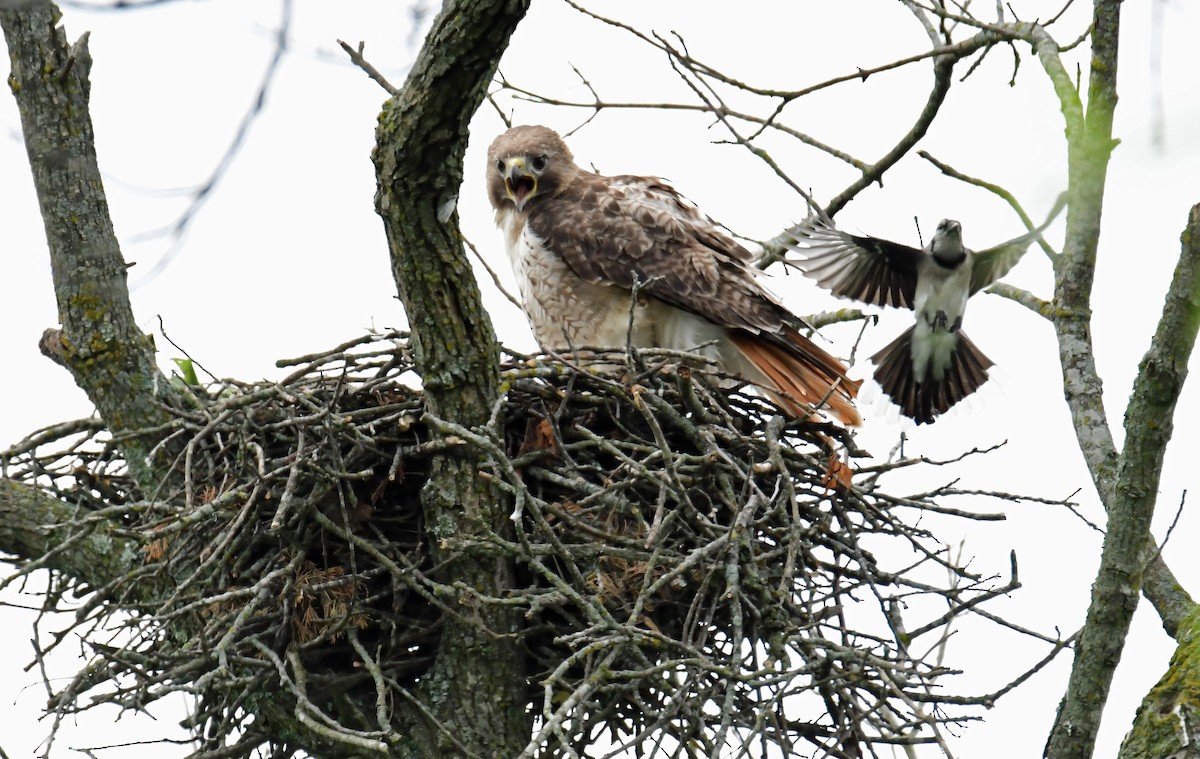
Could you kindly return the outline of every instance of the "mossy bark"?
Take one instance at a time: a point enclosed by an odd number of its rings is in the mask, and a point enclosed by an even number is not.
[[[498,396],[499,350],[461,241],[454,205],[461,184],[469,121],[483,99],[509,37],[527,10],[528,1],[447,1],[435,22],[403,88],[387,102],[380,118],[374,155],[378,180],[377,209],[384,222],[399,294],[408,314],[417,366],[423,378],[429,413],[465,426],[485,426]],[[409,720],[399,756],[511,757],[518,754],[530,738],[531,724],[526,709],[529,691],[518,634],[520,614],[480,603],[473,592],[444,600],[460,613],[447,617],[437,658],[417,698],[424,702],[423,715]],[[445,555],[438,546],[448,537],[507,530],[509,505],[480,477],[475,459],[446,457],[437,463],[421,498],[429,540],[440,566],[439,580],[491,597],[502,596],[510,584],[511,568],[496,558]]]
[[[42,352],[69,370],[115,435],[156,428],[168,420],[162,404],[177,404],[176,392],[156,367],[152,340],[138,329],[129,300],[124,262],[113,228],[99,170],[89,109],[91,60],[85,35],[69,46],[55,6],[48,3],[17,3],[19,10],[0,10],[0,17],[12,67],[8,82],[20,111],[22,129],[47,238],[61,329],[48,329],[41,341]],[[151,433],[124,439],[121,447],[132,473],[146,493],[155,492],[169,471],[175,452]]]
[[[0,479],[0,554],[35,559],[44,567],[57,570],[93,588],[101,587],[118,580],[143,563],[144,558],[137,541],[121,535],[118,524],[107,522],[94,522],[87,528],[68,529],[60,526],[76,519],[78,510],[29,484]],[[140,596],[137,600],[145,600],[142,588],[131,589]]]
[[[380,122],[375,156],[379,178],[378,207],[387,232],[397,285],[409,317],[430,413],[469,426],[485,425],[498,395],[498,347],[463,249],[452,202],[461,183],[469,120],[482,101],[508,39],[528,8],[528,1],[487,2],[450,0],[439,15],[402,91],[386,104]],[[69,46],[52,3],[29,3],[0,13],[13,67],[9,82],[20,109],[29,158],[45,224],[61,324],[43,337],[43,352],[70,370],[114,434],[157,428],[168,419],[163,407],[178,404],[177,393],[155,365],[153,342],[138,330],[129,301],[125,266],[113,228],[99,172],[88,105],[90,60],[85,37]],[[398,756],[510,757],[529,741],[528,691],[517,633],[520,615],[476,603],[474,594],[445,600],[460,613],[446,620],[444,642],[415,706],[397,703],[403,738],[391,751]],[[508,505],[478,477],[475,460],[447,458],[437,464],[423,498],[431,543],[452,534],[505,530]],[[63,565],[56,568],[94,584],[123,575],[138,558],[133,544],[97,532],[78,542],[87,566]],[[439,579],[493,598],[509,587],[510,568],[493,559],[441,556]],[[175,453],[151,434],[125,439],[121,448],[142,490],[153,494],[169,471]],[[261,714],[270,727],[322,756],[345,750],[308,734],[291,716],[286,695],[276,704],[272,694],[262,694]],[[26,509],[31,518],[67,521],[66,507],[21,485],[0,482],[1,511]],[[40,556],[52,540],[37,524],[21,522],[0,533],[1,548],[26,556]]]
[[[1165,674],[1147,695],[1138,709],[1134,724],[1121,746],[1117,759],[1200,759],[1200,609],[1193,609],[1180,626],[1177,637],[1178,645]]]

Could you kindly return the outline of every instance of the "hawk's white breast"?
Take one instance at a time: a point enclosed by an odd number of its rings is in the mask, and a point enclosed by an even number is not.
[[[508,256],[520,289],[521,300],[535,337],[543,348],[561,349],[586,346],[623,348],[627,341],[631,301],[629,291],[609,284],[587,282],[576,275],[561,257],[548,248],[543,240],[528,227],[525,215],[504,207],[496,212],[497,224],[503,232]],[[648,305],[644,300],[635,309],[634,345],[654,345],[653,333],[654,318],[647,313]]]

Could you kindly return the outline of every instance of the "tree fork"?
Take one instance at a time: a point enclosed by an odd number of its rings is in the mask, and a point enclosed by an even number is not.
[[[1066,245],[1056,265],[1055,324],[1065,376],[1081,377],[1077,383],[1067,382],[1067,397],[1079,441],[1108,516],[1108,528],[1085,625],[1078,640],[1071,675],[1044,754],[1050,759],[1083,759],[1092,756],[1101,716],[1142,589],[1154,601],[1168,630],[1180,627],[1181,607],[1190,605],[1190,598],[1171,589],[1177,586],[1148,539],[1164,452],[1171,434],[1173,414],[1196,335],[1195,302],[1196,275],[1195,248],[1191,242],[1195,219],[1190,219],[1182,254],[1156,334],[1140,367],[1125,417],[1126,441],[1118,455],[1100,404],[1100,382],[1095,370],[1090,333],[1090,298],[1108,163],[1113,146],[1112,124],[1117,98],[1116,86],[1121,3],[1117,0],[1095,0],[1092,30],[1092,52],[1086,113],[1051,65],[1047,67],[1059,93],[1067,124],[1070,204]],[[1038,50],[1045,63],[1049,49]]]

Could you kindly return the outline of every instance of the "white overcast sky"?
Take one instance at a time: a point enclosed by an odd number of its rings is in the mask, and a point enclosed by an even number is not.
[[[366,56],[398,85],[416,47],[404,3],[296,1],[288,54],[242,150],[165,269],[133,290],[134,308],[145,331],[156,332],[160,316],[169,336],[216,375],[248,380],[279,376],[274,360],[335,345],[372,327],[402,326],[381,223],[373,212],[374,172],[369,156],[383,91],[345,61],[334,40],[366,41]],[[138,12],[98,13],[67,9],[63,20],[71,38],[91,30],[93,119],[113,217],[135,283],[161,261],[171,241],[145,234],[172,223],[188,201],[170,191],[202,183],[222,154],[257,89],[280,17],[280,0],[245,0],[240,3],[180,2]],[[1111,165],[1094,299],[1094,336],[1110,422],[1119,425],[1136,368],[1155,327],[1189,207],[1200,200],[1199,10],[1193,2],[1125,3],[1115,133],[1122,140]],[[964,328],[1000,368],[970,406],[909,434],[907,452],[942,457],[1008,440],[1002,451],[939,473],[930,482],[962,477],[962,485],[1063,498],[1079,489],[1080,510],[1095,523],[1104,521],[1069,427],[1052,328],[1028,311],[992,295],[973,300]],[[605,2],[605,12],[645,29],[682,34],[696,58],[756,85],[792,89],[925,50],[929,41],[910,15],[891,0],[787,3],[746,0],[739,2]],[[664,175],[709,214],[742,235],[764,240],[805,214],[801,198],[740,148],[715,143],[728,135],[699,115],[607,110],[568,140],[579,162],[604,172]],[[47,253],[13,102],[0,97],[0,241],[7,273],[0,280],[0,447],[39,426],[90,414],[89,404],[67,374],[36,352],[41,330],[57,324]],[[998,48],[968,81],[954,85],[941,117],[919,146],[962,171],[1001,183],[1040,219],[1065,184],[1064,126],[1048,81],[1027,48],[1018,45],[1022,65],[1012,88],[1013,55]],[[1016,549],[1025,587],[996,609],[1038,630],[1071,632],[1081,623],[1099,553],[1099,535],[1059,508],[1009,503],[1007,523],[944,527],[948,543],[963,537],[975,571],[1003,573]],[[511,82],[564,99],[590,98],[569,65],[577,66],[604,98],[616,101],[691,101],[663,58],[619,32],[584,18],[557,0],[536,0],[501,66]],[[989,193],[944,178],[928,163],[911,155],[838,215],[846,229],[915,244],[914,216],[927,238],[941,217],[959,219],[970,247],[987,247],[1023,231],[1013,212]],[[925,100],[931,75],[927,61],[789,105],[785,123],[872,162],[905,131]],[[950,741],[958,757],[1039,756],[1071,662],[1066,655]],[[1,607],[0,710],[7,714],[0,744],[12,757],[31,756],[50,725],[36,721],[46,698],[36,670],[27,671],[32,613]],[[1161,673],[1174,646],[1144,603],[1117,677],[1097,757],[1113,757],[1140,698]],[[966,625],[950,643],[950,663],[968,671],[947,686],[961,693],[987,693],[1042,656],[1042,648],[982,625]],[[511,284],[511,277],[483,191],[484,150],[503,124],[487,105],[475,118],[459,209],[465,233]],[[179,736],[180,705],[146,716],[100,712],[63,729],[54,756],[81,756],[70,748]],[[1185,489],[1195,488],[1200,396],[1193,381],[1180,403],[1155,526],[1161,540]],[[791,176],[825,202],[854,178],[853,170],[815,151],[773,137],[764,145]],[[1185,587],[1200,595],[1199,520],[1186,509],[1164,554]],[[523,318],[483,277],[481,281],[501,339],[517,349],[534,347]],[[828,309],[836,302],[805,279],[779,276],[770,285],[800,314]],[[515,120],[569,131],[589,114],[507,101]],[[1047,259],[1034,249],[1007,280],[1049,299],[1053,280]],[[871,452],[886,456],[902,428],[881,412],[869,416],[860,437]],[[906,315],[892,310],[865,336],[860,355],[869,355],[906,327]],[[1085,28],[1091,5],[1079,0],[1062,21],[1056,38],[1067,42]],[[1164,14],[1160,79],[1152,78],[1152,8]],[[1154,87],[1164,96],[1165,146],[1152,144]],[[1013,0],[1021,18],[1053,15],[1059,2]],[[182,756],[186,749],[114,749],[101,756]],[[854,331],[831,330],[832,349],[845,354]],[[65,656],[53,662],[55,678],[71,675],[79,662]],[[180,355],[159,337],[160,363]],[[4,601],[30,605],[38,600],[9,592]],[[1046,236],[1061,243],[1061,221]]]

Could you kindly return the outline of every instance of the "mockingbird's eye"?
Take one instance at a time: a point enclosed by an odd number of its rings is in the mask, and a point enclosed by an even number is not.
[[[531,160],[531,165],[534,171],[540,172],[544,170],[548,163],[548,158],[544,155],[538,155]]]

